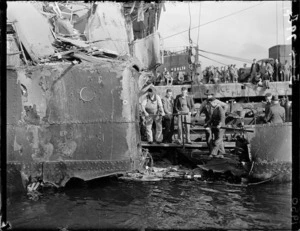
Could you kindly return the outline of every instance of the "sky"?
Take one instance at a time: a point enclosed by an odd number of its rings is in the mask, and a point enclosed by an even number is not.
[[[288,38],[291,34],[289,17],[284,15],[287,11],[291,11],[291,1],[224,1],[220,2],[212,1],[208,1],[180,2],[175,1],[171,2],[165,2],[165,7],[166,11],[162,11],[159,23],[158,30],[162,39],[161,43],[163,48],[167,50],[176,51],[183,50],[185,46],[189,45],[188,31],[169,38],[166,37],[189,29],[190,22],[189,9],[191,16],[191,28],[199,26],[199,12],[200,14],[200,25],[209,23],[199,27],[199,41],[198,38],[198,28],[191,30],[191,38],[194,44],[198,43],[199,49],[212,52],[237,57],[249,60],[267,58],[269,57],[269,48],[276,45],[287,45],[292,43]],[[205,56],[225,64],[237,64],[237,67],[241,67],[244,62],[242,62],[206,53],[199,53]],[[223,64],[201,57],[199,57],[203,67],[211,65],[218,66],[222,66]],[[214,22],[210,22],[223,17],[224,18]],[[234,14],[228,17],[223,16]],[[249,62],[246,66],[250,66]]]

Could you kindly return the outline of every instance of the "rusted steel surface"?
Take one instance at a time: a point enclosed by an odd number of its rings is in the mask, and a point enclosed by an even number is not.
[[[258,162],[254,162],[254,164],[251,173],[249,177],[254,179],[265,180],[269,180],[271,179],[272,181],[280,183],[285,182],[291,182],[292,178],[292,166],[290,162],[286,162],[278,161],[280,162],[270,161],[262,161]]]
[[[292,133],[292,123],[285,123],[283,124],[273,124],[251,125],[244,126],[247,128],[253,129],[255,133],[247,133],[248,138],[251,145],[251,153],[253,160],[258,162],[261,161],[280,161],[287,162],[291,163],[292,157],[292,141],[291,137]]]
[[[191,85],[184,85],[186,87],[187,87],[195,99],[199,99],[208,97],[204,94],[208,91],[206,90],[210,90],[215,93],[215,97],[219,98],[234,97],[232,98],[246,97],[265,96],[266,93],[270,93],[278,95],[292,95],[292,90],[289,86],[290,82],[269,82],[270,89],[266,89],[265,87],[258,87],[250,83],[243,83],[245,84],[237,83],[231,83],[213,84]],[[181,88],[183,85],[174,85],[172,86],[155,86],[156,91],[160,95],[165,95],[166,91],[168,88],[172,89],[174,95],[181,94]],[[245,86],[244,90],[241,86]]]
[[[12,70],[7,70],[7,162],[19,162],[23,164],[38,163],[43,163],[43,179],[52,181],[51,175],[52,167],[58,163],[64,163],[62,168],[68,169],[66,176],[90,179],[122,171],[131,170],[139,165],[141,154],[140,138],[138,122],[138,89],[137,82],[139,74],[132,66],[132,62],[104,61],[96,64],[83,64],[75,65],[65,64],[37,66]],[[89,160],[98,162],[89,173],[72,168],[78,164],[83,167]],[[100,171],[102,165],[101,161],[107,161],[114,166],[106,170]],[[68,177],[64,177],[62,181],[54,180],[63,184]],[[117,161],[125,161],[126,164]]]
[[[113,161],[107,161],[103,160],[93,161],[85,160],[87,161],[72,161],[50,162],[45,162],[43,165],[43,180],[46,182],[51,182],[56,185],[60,186],[64,186],[69,179],[73,177],[79,178],[85,180],[89,180],[94,179],[100,177],[107,176],[112,174],[123,173],[134,168],[130,160]]]

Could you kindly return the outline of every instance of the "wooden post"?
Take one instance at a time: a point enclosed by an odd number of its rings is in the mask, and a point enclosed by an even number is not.
[[[185,148],[185,139],[183,129],[184,129],[183,124],[183,115],[179,115],[181,116],[181,129],[182,135],[181,133],[182,137],[182,140],[183,148]]]
[[[186,115],[184,118],[185,130],[185,139],[187,139],[188,135],[187,125],[188,126],[186,119]]]

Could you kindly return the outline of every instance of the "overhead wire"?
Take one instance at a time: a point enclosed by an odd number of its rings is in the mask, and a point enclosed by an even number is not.
[[[265,3],[263,2],[261,3],[260,3],[256,5],[249,7],[239,11],[235,12],[232,13],[216,19],[200,25],[195,27],[192,27],[191,30],[195,29],[199,27],[204,26],[209,24],[223,19],[231,16],[242,12],[250,9],[263,4]],[[180,34],[187,32],[189,30],[184,30],[186,31],[182,31],[172,35],[168,36],[162,39],[167,39],[177,35]]]

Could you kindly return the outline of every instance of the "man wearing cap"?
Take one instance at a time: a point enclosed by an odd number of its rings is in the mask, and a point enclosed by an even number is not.
[[[166,95],[162,100],[164,110],[165,114],[163,124],[164,124],[163,143],[172,143],[172,138],[174,130],[174,119],[173,115],[174,103],[174,99],[172,95],[172,90],[167,88]]]
[[[210,148],[210,153],[211,153],[210,157],[223,157],[223,155],[219,153],[224,153],[225,151],[224,147],[223,138],[225,131],[226,130],[220,128],[225,125],[225,112],[222,107],[218,104],[215,98],[211,98],[210,97],[209,102],[211,106],[211,116],[207,124],[211,129],[214,139],[212,143],[211,141]]]
[[[192,98],[188,96],[187,88],[183,86],[181,90],[182,94],[178,95],[177,96],[175,100],[174,109],[175,113],[178,113],[178,134],[179,142],[181,143],[183,139],[182,134],[182,123],[181,119],[182,119],[188,123],[191,123],[191,114],[194,114],[194,102]],[[190,124],[184,124],[184,125],[186,129],[186,141],[187,143],[191,143],[190,136]]]
[[[253,59],[253,62],[251,66],[250,72],[251,78],[250,76],[250,81],[255,84],[258,82],[258,76],[260,72],[260,66],[256,61],[256,59]]]
[[[281,105],[280,107],[278,96],[276,95],[272,97],[272,105],[269,110],[268,114],[266,116],[266,122],[274,124],[283,123],[285,122],[285,110]]]
[[[146,122],[146,129],[147,139],[150,144],[153,142],[152,127],[154,121],[155,121],[156,127],[156,134],[155,139],[157,143],[161,143],[162,125],[162,116],[164,116],[165,115],[161,99],[158,95],[154,93],[154,89],[152,88],[148,88],[146,98],[143,100],[141,105],[143,113],[145,114]]]
[[[211,131],[209,127],[208,126],[207,128],[207,122],[209,121],[211,114],[211,105],[209,102],[209,100],[213,98],[215,99],[215,102],[222,107],[225,112],[227,112],[229,106],[225,103],[219,100],[214,98],[214,97],[214,93],[212,91],[208,90],[206,90],[208,91],[204,94],[207,95],[207,99],[201,104],[199,111],[199,115],[202,113],[204,113],[206,118],[205,117],[205,122],[206,132],[205,130],[206,136],[206,141],[208,145],[209,148],[212,136],[211,138]]]
[[[265,108],[265,112],[264,121],[267,122],[267,116],[269,113],[270,108],[272,104],[272,95],[271,93],[267,93],[265,96],[266,102]]]

